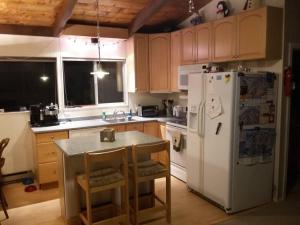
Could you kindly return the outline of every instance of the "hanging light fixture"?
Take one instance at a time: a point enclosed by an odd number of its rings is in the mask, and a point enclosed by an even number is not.
[[[109,72],[103,71],[101,64],[101,58],[100,39],[100,35],[99,14],[99,1],[101,0],[96,0],[97,14],[97,38],[98,56],[98,60],[96,68],[97,69],[89,74],[96,76],[100,79],[104,78],[107,75],[109,75]]]

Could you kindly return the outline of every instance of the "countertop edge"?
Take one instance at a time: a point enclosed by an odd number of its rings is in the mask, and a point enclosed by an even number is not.
[[[91,121],[92,120],[82,121],[77,122],[77,123],[81,122],[83,124],[79,125],[74,125],[75,122],[72,122],[63,123],[57,126],[41,127],[31,127],[31,131],[36,134],[43,133],[54,132],[65,131],[82,129],[100,127],[106,127],[117,125],[129,124],[138,123],[155,122],[168,123],[168,121],[166,121],[170,118],[149,118],[133,117],[134,121],[119,122],[115,123],[110,123],[97,119],[94,124],[90,125],[87,121]],[[73,123],[73,127],[72,124]]]

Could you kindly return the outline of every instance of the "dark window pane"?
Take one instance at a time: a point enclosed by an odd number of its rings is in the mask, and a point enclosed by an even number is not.
[[[94,76],[89,73],[93,71],[94,62],[90,61],[63,61],[64,71],[65,93],[65,106],[74,106],[91,105],[95,104],[94,80]]]
[[[98,102],[99,104],[104,103],[111,103],[122,102],[124,101],[123,88],[123,62],[101,62],[102,67],[104,71],[109,72],[109,75],[107,75],[102,79],[98,79]]]
[[[52,102],[57,104],[56,91],[56,62],[43,62],[39,61],[33,62],[23,61],[17,61],[13,62],[9,61],[0,61],[0,108],[4,108],[6,112],[7,111],[19,111],[21,107],[26,107],[28,110],[30,105],[35,104],[42,103],[46,105],[50,104]]]

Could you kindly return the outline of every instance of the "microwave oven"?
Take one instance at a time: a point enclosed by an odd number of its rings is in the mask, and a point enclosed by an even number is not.
[[[188,78],[189,74],[194,73],[203,73],[204,71],[208,66],[208,64],[197,64],[193,65],[189,65],[179,66],[178,69],[178,89],[181,90],[188,90]]]
[[[159,109],[158,105],[148,105],[146,106],[138,106],[137,109],[137,115],[141,117],[155,117],[159,116]]]

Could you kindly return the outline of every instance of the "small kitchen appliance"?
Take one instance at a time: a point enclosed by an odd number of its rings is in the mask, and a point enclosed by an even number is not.
[[[148,105],[144,106],[138,106],[137,108],[137,112],[138,116],[143,117],[155,117],[159,116],[159,109],[158,105]]]
[[[55,104],[55,106],[52,102],[50,105],[46,106],[42,105],[44,104],[32,105],[30,107],[30,122],[33,127],[52,126],[58,125],[59,124],[58,117],[58,111],[59,113],[58,106]]]
[[[208,64],[197,64],[193,65],[189,65],[179,66],[178,69],[178,89],[181,90],[188,90],[188,78],[189,74],[194,73],[201,73],[205,71],[209,66]]]

